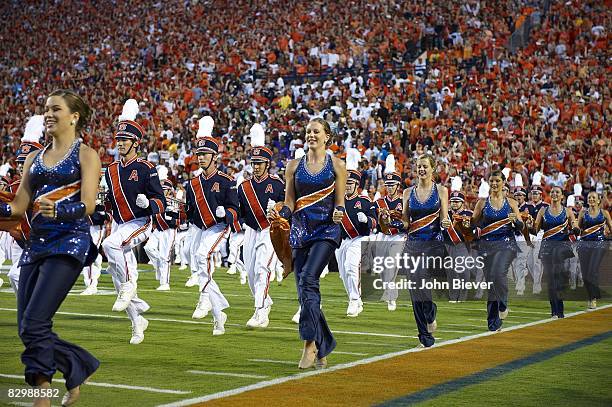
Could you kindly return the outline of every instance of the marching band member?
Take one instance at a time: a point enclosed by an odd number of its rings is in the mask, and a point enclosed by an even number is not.
[[[145,252],[153,264],[156,274],[156,278],[160,284],[157,288],[158,291],[170,291],[170,278],[171,252],[173,247],[180,216],[179,208],[172,204],[174,197],[174,188],[172,182],[166,178],[167,176],[164,171],[165,167],[161,167],[159,176],[162,181],[162,188],[168,204],[165,213],[161,213],[155,214],[153,218],[154,230],[144,247]]]
[[[132,331],[131,344],[140,344],[144,339],[144,332],[148,326],[148,321],[140,315],[150,308],[148,304],[137,296],[138,271],[136,258],[132,249],[144,242],[150,235],[152,225],[151,216],[165,212],[166,203],[157,172],[153,164],[143,159],[138,158],[137,151],[140,142],[144,136],[144,130],[135,120],[138,113],[138,103],[133,99],[129,99],[124,105],[115,137],[121,160],[110,163],[105,174],[106,184],[110,187],[106,198],[112,209],[113,222],[110,235],[103,241],[102,246],[108,260],[108,270],[111,275],[118,296],[113,306],[113,311],[126,311],[132,323]]]
[[[90,224],[90,234],[94,243],[99,250],[106,233],[106,223],[111,219],[105,209],[104,201],[108,188],[105,181],[104,172],[102,172],[102,176],[98,190],[98,196],[94,213],[87,218]],[[79,295],[93,295],[97,294],[97,287],[99,278],[101,274],[102,256],[99,252],[95,260],[90,266],[83,268],[82,272],[86,288]]]
[[[363,310],[363,303],[361,297],[361,287],[360,270],[362,241],[368,238],[372,229],[376,229],[376,210],[373,203],[366,197],[358,195],[358,189],[361,179],[361,173],[357,170],[361,156],[358,150],[351,147],[347,152],[346,165],[348,173],[346,185],[345,202],[346,211],[342,219],[342,241],[335,253],[337,259],[339,272],[349,299],[346,315],[350,317],[357,317]]]
[[[401,182],[401,175],[395,169],[395,159],[393,155],[389,154],[386,159],[386,164],[384,172],[384,183],[387,192],[386,196],[380,198],[375,201],[375,206],[380,223],[380,217],[390,215],[400,219],[403,211],[403,206],[401,190],[400,186]],[[390,257],[394,258],[401,253],[404,247],[403,243],[406,238],[404,230],[396,227],[391,227],[387,229],[382,229],[379,224],[379,229],[381,233],[375,241],[375,246],[376,256],[385,258]],[[383,293],[381,300],[387,302],[388,311],[395,311],[397,307],[396,302],[398,295],[397,289],[393,288],[386,288]],[[395,265],[393,267],[385,268],[382,272],[381,277],[384,283],[389,283],[395,281],[398,271]]]
[[[266,211],[270,202],[280,202],[285,200],[285,186],[282,180],[276,176],[268,173],[269,168],[272,157],[272,151],[265,146],[265,137],[263,128],[257,123],[251,127],[251,144],[250,159],[253,169],[253,176],[249,179],[242,182],[238,187],[238,195],[240,203],[240,216],[244,221],[245,225],[244,238],[244,265],[247,271],[249,286],[255,301],[255,310],[253,315],[246,324],[249,327],[254,328],[258,327],[263,328],[267,327],[269,323],[269,315],[273,302],[269,294],[269,287],[275,254],[270,237],[270,222],[267,218]]]
[[[536,294],[540,293],[542,289],[541,285],[542,275],[542,264],[539,258],[539,254],[543,232],[542,230],[537,235],[531,236],[532,246],[527,246],[528,254],[528,264],[533,280],[533,293]],[[533,210],[530,214],[533,219],[535,219],[540,209],[549,205],[548,203],[542,200],[542,194],[543,190],[541,186],[541,182],[542,174],[538,171],[536,171],[533,176],[533,180],[531,192]]]
[[[515,239],[515,230],[522,230],[524,225],[515,200],[505,197],[502,188],[506,178],[500,170],[491,171],[488,184],[483,180],[479,193],[479,200],[476,204],[472,218],[472,225],[480,225],[481,229],[478,245],[479,252],[484,258],[484,270],[486,281],[493,284],[489,290],[487,305],[487,316],[488,330],[493,331],[501,330],[502,320],[508,316],[508,296],[507,273],[510,266],[519,249]]]
[[[549,302],[551,306],[551,317],[556,318],[564,318],[564,304],[561,296],[564,286],[567,281],[567,260],[574,256],[569,239],[569,230],[576,221],[571,210],[562,206],[563,192],[559,186],[553,186],[550,193],[551,202],[549,206],[540,208],[534,223],[532,219],[527,219],[527,225],[534,230],[534,234],[538,233],[540,229],[544,230],[539,256],[543,264],[544,273],[547,277]]]
[[[514,272],[515,287],[519,296],[524,295],[525,285],[525,280],[528,273],[528,266],[529,256],[532,250],[531,246],[531,242],[528,243],[521,230],[515,230],[515,238],[521,250],[518,252],[516,257],[512,264],[513,274]],[[526,201],[527,197],[527,192],[523,185],[521,174],[515,174],[515,185],[514,198],[516,201],[523,220],[533,219],[532,215],[534,212],[537,214],[532,204]]]
[[[584,286],[577,249],[579,245],[578,236],[576,235],[570,235],[570,239],[572,242],[572,248],[575,256],[570,259],[570,289],[575,290],[577,286],[582,287]],[[584,204],[584,199],[582,195],[582,185],[577,182],[574,186],[574,195],[570,195],[567,199],[567,207],[571,209],[576,219],[578,219],[579,215],[583,208]]]
[[[43,147],[40,143],[45,128],[43,115],[35,115],[28,120],[16,158],[17,168],[19,178],[13,181],[9,186],[10,192],[16,194],[21,184],[24,174],[24,165],[28,154],[41,150]],[[20,274],[20,259],[26,242],[30,236],[32,216],[32,210],[27,210],[21,221],[21,239],[16,239],[9,235],[7,237],[7,250],[10,255],[12,263],[8,275],[10,284],[17,296]]]
[[[587,199],[588,208],[583,208],[579,215],[578,221],[578,225],[581,231],[580,236],[580,241],[577,249],[584,283],[588,297],[587,309],[591,310],[597,307],[597,299],[601,298],[601,294],[599,284],[599,275],[601,263],[608,249],[608,242],[605,235],[605,227],[612,231],[612,221],[610,215],[607,210],[601,208],[601,197],[597,192],[593,191],[588,194]]]
[[[204,136],[197,140],[196,154],[202,173],[190,180],[187,186],[187,215],[190,222],[197,226],[199,230],[192,238],[192,259],[195,263],[190,266],[197,274],[200,296],[192,317],[196,319],[204,318],[211,310],[213,315],[213,335],[223,335],[225,331],[225,323],[228,316],[222,311],[230,305],[213,278],[214,266],[214,255],[229,228],[235,232],[241,230],[238,215],[238,200],[236,186],[231,177],[218,169],[216,163],[219,147],[217,141],[211,137],[213,125],[212,119],[208,116],[201,119],[198,134]]]

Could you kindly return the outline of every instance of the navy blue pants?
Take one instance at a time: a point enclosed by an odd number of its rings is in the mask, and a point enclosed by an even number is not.
[[[435,343],[435,339],[432,334],[427,331],[427,324],[433,323],[436,319],[437,307],[433,301],[431,289],[425,288],[421,288],[423,283],[431,280],[431,273],[427,264],[419,263],[415,270],[410,270],[408,277],[414,288],[410,289],[411,300],[413,312],[418,332],[418,337],[421,344],[426,347],[430,347]],[[435,241],[407,241],[405,248],[407,254],[412,256],[435,257],[444,257],[444,251],[443,243]]]
[[[293,249],[293,270],[295,274],[298,297],[301,308],[299,324],[299,331],[301,340],[314,341],[318,350],[318,358],[322,358],[331,353],[336,346],[336,342],[320,308],[321,298],[319,287],[319,278],[324,269],[328,264],[336,248],[331,241],[317,241],[306,247]]]
[[[487,312],[487,322],[489,331],[495,331],[501,328],[502,322],[499,316],[499,312],[506,311],[508,300],[508,288],[507,275],[509,267],[516,256],[516,251],[508,248],[499,248],[497,249],[488,251],[484,259],[484,267],[485,281],[493,283],[488,291]]]
[[[601,298],[601,294],[599,284],[599,273],[601,264],[607,250],[600,242],[580,242],[577,252],[579,259],[584,285],[588,295],[589,300],[597,299]]]
[[[18,292],[18,331],[25,348],[20,358],[25,366],[25,381],[34,387],[38,381],[45,380],[50,382],[57,369],[62,372],[66,381],[66,389],[72,389],[82,384],[99,366],[99,361],[84,349],[61,339],[52,331],[52,319],[81,272],[82,263],[71,256],[52,256],[21,267]]]
[[[560,318],[564,318],[564,304],[562,298],[562,292],[564,288],[564,282],[569,277],[565,267],[563,259],[557,259],[552,256],[546,256],[542,258],[543,271],[547,278],[549,302],[551,306],[551,316],[556,316]]]

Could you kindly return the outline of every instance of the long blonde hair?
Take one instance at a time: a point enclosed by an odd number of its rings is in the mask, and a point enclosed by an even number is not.
[[[429,163],[433,171],[432,176],[432,181],[435,183],[440,183],[441,179],[437,172],[436,168],[437,166],[435,161],[431,154],[422,154],[417,158],[417,162],[421,160],[427,160]]]

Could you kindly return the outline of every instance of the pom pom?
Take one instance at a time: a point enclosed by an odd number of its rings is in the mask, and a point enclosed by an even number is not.
[[[573,187],[574,191],[574,195],[582,195],[582,185],[579,183],[575,183]]]
[[[389,154],[386,159],[386,163],[385,167],[384,174],[392,173],[395,172],[395,159],[393,154]]]
[[[462,188],[462,181],[461,177],[457,176],[456,176],[451,179],[451,192],[456,191],[460,191]]]
[[[574,207],[575,205],[575,197],[572,195],[571,195],[567,197],[567,207]]]
[[[478,198],[487,198],[489,195],[490,186],[489,185],[483,178],[479,187]]]
[[[41,138],[42,138],[45,127],[44,124],[44,115],[35,115],[30,118],[26,124],[23,136],[21,140],[22,142],[26,141],[39,143]]]
[[[122,112],[119,117],[119,121],[128,120],[135,121],[136,117],[139,112],[139,107],[138,102],[134,99],[128,99],[124,104]]]
[[[199,125],[199,127],[197,133],[196,138],[211,137],[212,137],[212,132],[214,125],[214,121],[211,116],[205,116],[198,121]]]
[[[346,161],[346,169],[349,170],[358,170],[359,164],[360,159],[361,161],[361,153],[355,148],[350,148],[347,150]]]
[[[515,173],[515,179],[514,186],[517,187],[523,187],[523,179],[521,174],[517,173],[516,175]]]
[[[265,146],[265,133],[263,127],[258,123],[253,124],[253,125],[250,130],[250,143],[251,147],[260,147]]]

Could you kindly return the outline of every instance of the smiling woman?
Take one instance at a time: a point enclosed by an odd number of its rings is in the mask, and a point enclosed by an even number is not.
[[[87,146],[81,144],[77,135],[86,125],[91,114],[91,110],[81,97],[71,91],[58,89],[48,97],[45,108],[44,123],[47,132],[52,138],[52,143],[44,149],[30,153],[25,160],[22,180],[13,202],[0,204],[0,217],[21,217],[32,203],[31,223],[32,229],[19,263],[21,268],[17,291],[19,335],[25,347],[21,360],[25,366],[25,379],[28,384],[42,388],[49,388],[52,377],[58,369],[64,374],[68,391],[61,403],[66,406],[74,404],[79,396],[79,386],[99,367],[99,361],[82,348],[61,339],[51,331],[53,317],[78,277],[83,266],[90,264],[97,254],[89,233],[89,224],[84,217],[95,210],[95,203],[100,171],[100,161],[96,152]],[[43,397],[35,400],[34,406],[50,406],[50,399]]]

